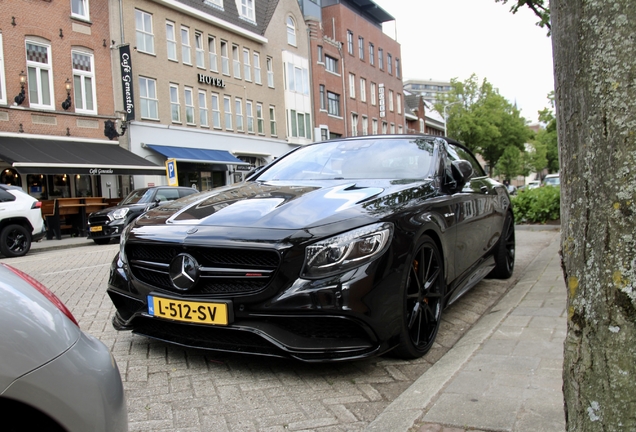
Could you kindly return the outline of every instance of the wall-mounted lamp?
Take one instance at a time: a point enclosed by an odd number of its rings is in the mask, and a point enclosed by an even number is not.
[[[27,78],[27,76],[24,72],[23,70],[19,75],[20,85],[21,89],[20,93],[16,96],[15,95],[14,101],[16,105],[20,105],[24,102],[25,98],[25,86]]]
[[[116,138],[125,134],[128,125],[126,119],[128,115],[124,112],[117,112],[119,122],[120,122],[121,133],[117,130],[115,121],[109,120],[105,120],[105,127],[104,132],[105,136],[112,140]]]
[[[71,82],[68,77],[65,82],[65,86],[67,94],[67,99],[61,103],[61,105],[64,110],[68,110],[70,107],[72,103],[70,94],[71,90]]]

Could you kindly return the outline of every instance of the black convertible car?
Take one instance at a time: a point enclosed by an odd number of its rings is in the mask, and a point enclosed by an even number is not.
[[[456,141],[423,135],[387,135],[335,140],[299,147],[248,177],[244,182],[179,199],[145,213],[123,231],[120,250],[111,267],[108,292],[117,310],[113,320],[114,327],[183,346],[223,351],[287,357],[308,361],[334,361],[358,359],[390,352],[404,358],[416,358],[428,352],[436,338],[443,309],[485,277],[509,278],[513,271],[515,247],[513,216],[508,192],[503,185],[487,177],[473,155]]]

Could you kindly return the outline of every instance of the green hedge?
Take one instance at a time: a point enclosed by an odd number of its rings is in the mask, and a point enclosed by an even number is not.
[[[516,223],[544,223],[560,219],[560,187],[546,186],[519,192],[517,195],[512,197],[513,208]]]

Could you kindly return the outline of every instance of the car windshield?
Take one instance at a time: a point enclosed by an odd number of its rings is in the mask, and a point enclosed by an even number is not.
[[[150,202],[152,195],[152,189],[139,189],[131,192],[120,204],[121,205],[134,204],[139,203],[141,204]]]
[[[548,185],[555,186],[560,185],[560,178],[558,177],[546,177],[544,180],[545,184]]]
[[[433,156],[434,140],[421,138],[409,139],[380,139],[371,138],[363,140],[333,141],[303,147],[285,156],[256,178],[261,181],[288,180],[360,179],[403,179],[424,178],[430,175]]]

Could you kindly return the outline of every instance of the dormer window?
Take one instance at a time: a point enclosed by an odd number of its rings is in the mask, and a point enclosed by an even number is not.
[[[239,11],[240,17],[250,21],[255,22],[254,5],[254,0],[237,0],[237,6]]]

